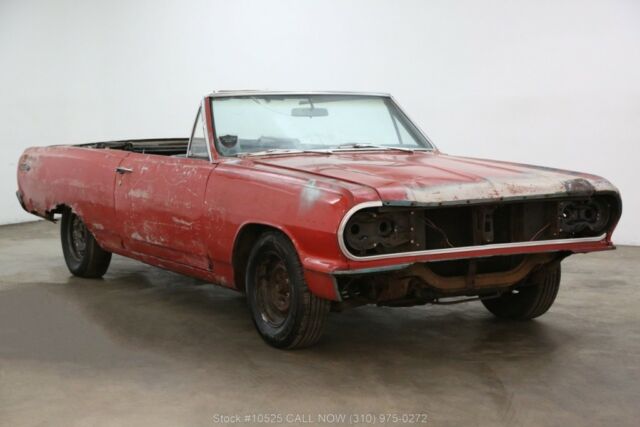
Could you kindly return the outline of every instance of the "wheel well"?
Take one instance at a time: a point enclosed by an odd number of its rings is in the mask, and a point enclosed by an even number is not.
[[[232,255],[232,263],[234,275],[234,281],[237,289],[243,292],[245,291],[246,268],[249,254],[254,245],[263,233],[270,231],[275,231],[282,232],[277,228],[262,224],[247,224],[242,227],[236,238]]]
[[[67,210],[73,210],[70,206],[63,203],[58,203],[53,209],[47,210],[45,214],[45,218],[51,221],[56,221],[55,215],[58,214],[62,214]]]

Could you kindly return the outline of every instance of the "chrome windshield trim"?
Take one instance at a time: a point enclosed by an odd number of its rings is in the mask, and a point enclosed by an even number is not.
[[[199,107],[197,111],[196,117],[192,126],[192,131],[188,140],[187,150],[185,158],[194,158],[190,155],[191,153],[191,147],[193,139],[196,129],[196,125],[200,117],[202,117],[202,126],[206,143],[209,163],[212,163],[213,157],[211,150],[211,144],[209,139],[209,135],[206,128],[205,107],[206,98],[201,101],[201,102]]]
[[[415,121],[410,117],[402,107],[396,100],[392,95],[388,95],[390,99],[397,108],[403,114],[410,124],[412,124],[421,135],[431,146],[429,151],[439,151],[437,147],[434,143]]]
[[[341,222],[338,229],[338,243],[341,250],[345,257],[353,261],[370,261],[386,259],[433,255],[452,254],[468,252],[472,251],[477,252],[485,252],[498,249],[525,248],[531,248],[559,244],[590,243],[600,242],[606,238],[606,232],[599,236],[579,238],[573,238],[518,242],[503,243],[458,247],[396,253],[367,256],[356,256],[350,253],[347,248],[344,239],[344,231],[349,220],[356,212],[367,208],[384,206],[382,201],[374,201],[372,202],[364,202],[353,207],[346,213]]]
[[[245,96],[276,95],[343,95],[366,96],[375,96],[392,98],[389,93],[368,92],[346,91],[280,91],[258,90],[216,90],[207,96],[210,97],[222,97]]]

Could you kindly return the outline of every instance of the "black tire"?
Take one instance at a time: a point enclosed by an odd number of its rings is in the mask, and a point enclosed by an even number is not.
[[[100,278],[105,274],[109,266],[112,254],[102,249],[79,217],[69,209],[65,209],[62,215],[61,224],[61,240],[63,252],[66,264],[69,270],[73,275],[86,278]]]
[[[560,263],[553,263],[536,272],[528,278],[519,286],[515,289],[504,294],[497,298],[482,300],[483,304],[491,313],[500,318],[516,320],[529,320],[540,316],[549,310],[556,298],[560,284],[561,274]]]
[[[302,266],[294,247],[288,238],[280,232],[267,232],[260,237],[250,252],[247,268],[246,281],[246,293],[254,324],[262,338],[269,344],[277,348],[292,349],[310,346],[318,341],[323,331],[330,307],[330,301],[319,298],[312,294],[305,283]]]

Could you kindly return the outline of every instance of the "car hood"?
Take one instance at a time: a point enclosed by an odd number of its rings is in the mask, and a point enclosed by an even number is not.
[[[544,197],[564,195],[588,195],[598,191],[618,191],[613,185],[601,177],[575,172],[536,166],[497,161],[451,156],[433,152],[372,152],[347,152],[328,154],[308,154],[265,157],[254,159],[256,163],[282,168],[367,186],[377,191],[381,200],[386,201],[408,202],[429,205],[433,204],[466,203],[488,200],[501,200]]]

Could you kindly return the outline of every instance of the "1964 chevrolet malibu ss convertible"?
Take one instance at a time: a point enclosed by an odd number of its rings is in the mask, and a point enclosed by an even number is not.
[[[619,191],[603,178],[586,174],[518,164],[443,155],[387,94],[282,92],[215,92],[202,100],[189,139],[131,140],[30,148],[19,158],[17,195],[24,210],[53,221],[61,216],[62,247],[67,266],[73,275],[95,278],[105,275],[113,252],[246,293],[255,326],[266,342],[279,348],[310,346],[319,339],[329,312],[362,305],[405,306],[479,300],[495,316],[510,319],[532,319],[545,313],[553,303],[560,283],[560,261],[571,254],[612,249],[611,235],[622,212]]]

